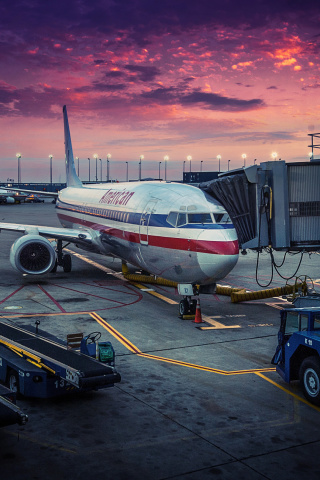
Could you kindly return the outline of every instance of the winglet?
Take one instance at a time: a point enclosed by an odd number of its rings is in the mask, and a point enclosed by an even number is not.
[[[64,126],[65,148],[66,174],[66,181],[68,187],[82,187],[82,183],[76,173],[73,154],[72,147],[70,131],[69,126],[66,106],[64,104],[63,109]]]

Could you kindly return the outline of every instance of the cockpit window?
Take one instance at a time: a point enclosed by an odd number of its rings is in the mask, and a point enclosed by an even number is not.
[[[177,227],[179,227],[185,225],[187,222],[187,217],[186,213],[180,213],[178,214]]]
[[[188,213],[188,223],[193,224],[206,224],[213,223],[212,220],[211,214],[209,212],[207,213]]]
[[[216,223],[224,224],[227,223],[231,223],[231,221],[230,216],[226,213],[214,213],[214,218]]]
[[[171,225],[175,227],[176,225],[177,218],[178,214],[177,212],[170,212],[167,218],[167,222]]]

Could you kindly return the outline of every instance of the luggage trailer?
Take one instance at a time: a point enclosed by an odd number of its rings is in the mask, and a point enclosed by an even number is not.
[[[0,381],[6,385],[14,392],[19,393],[27,397],[47,398],[65,394],[69,392],[95,390],[112,386],[121,380],[120,374],[115,370],[114,366],[102,363],[95,359],[74,350],[67,349],[66,345],[40,335],[30,332],[19,327],[0,322]]]

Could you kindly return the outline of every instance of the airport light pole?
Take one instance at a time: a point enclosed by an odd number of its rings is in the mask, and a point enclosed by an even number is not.
[[[228,172],[229,170],[230,158],[228,161]]]
[[[162,163],[160,160],[159,165],[159,181],[161,178],[160,174],[161,176],[161,169],[160,171],[161,167],[161,163]]]
[[[79,178],[79,157],[76,157],[77,163],[77,174]]]
[[[164,156],[165,166],[165,181],[167,181],[167,161],[169,160],[169,156],[167,155]]]
[[[220,173],[220,167],[221,155],[217,155],[218,163],[219,167],[218,170]]]
[[[101,158],[99,159],[100,163],[100,180],[102,183],[102,159]]]
[[[191,166],[192,156],[188,155],[190,156],[187,156],[187,159],[190,163],[190,173],[191,171]]]
[[[183,175],[185,172],[185,165],[186,161],[183,161]]]
[[[142,160],[144,159],[144,155],[140,155],[139,164],[139,181],[141,181],[141,174],[142,172],[141,173],[142,167],[141,169],[142,165]]]
[[[97,162],[98,156],[99,155],[95,154],[93,156],[95,159],[96,173],[95,179],[96,183],[98,181],[97,172]]]
[[[90,181],[90,159],[88,156],[89,166],[89,183]]]
[[[202,172],[202,168],[203,160],[201,160],[200,163],[200,172]]]
[[[246,154],[242,154],[243,163],[243,167],[247,166],[246,165],[246,159],[247,155]]]
[[[18,183],[21,183],[21,166],[20,164],[21,156],[23,156],[19,153],[17,153],[16,156],[18,160]]]
[[[50,163],[50,184],[52,184],[52,161],[53,155],[51,154],[49,155]]]
[[[126,181],[128,182],[129,181],[128,176],[128,161],[126,161]]]
[[[275,161],[278,155],[277,152],[272,152],[271,156],[273,159]]]
[[[109,152],[107,155],[107,182],[109,182],[109,166],[111,155]]]

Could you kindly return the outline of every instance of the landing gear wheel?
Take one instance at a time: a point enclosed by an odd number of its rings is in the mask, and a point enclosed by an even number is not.
[[[65,273],[67,273],[71,272],[72,268],[72,262],[71,255],[69,254],[64,254],[62,260],[62,266]]]
[[[300,384],[304,394],[308,401],[316,405],[320,405],[320,360],[318,357],[315,356],[304,359],[301,365],[299,373]]]
[[[98,340],[99,340],[101,336],[101,332],[92,332],[87,336],[86,341],[87,345],[89,343],[94,343]]]
[[[188,314],[189,310],[189,305],[187,300],[185,299],[184,299],[180,301],[179,306],[179,312],[180,316],[183,316]]]
[[[7,377],[7,382],[6,382],[9,389],[14,393],[18,394],[19,392],[19,378],[18,373],[14,370],[10,370]]]

